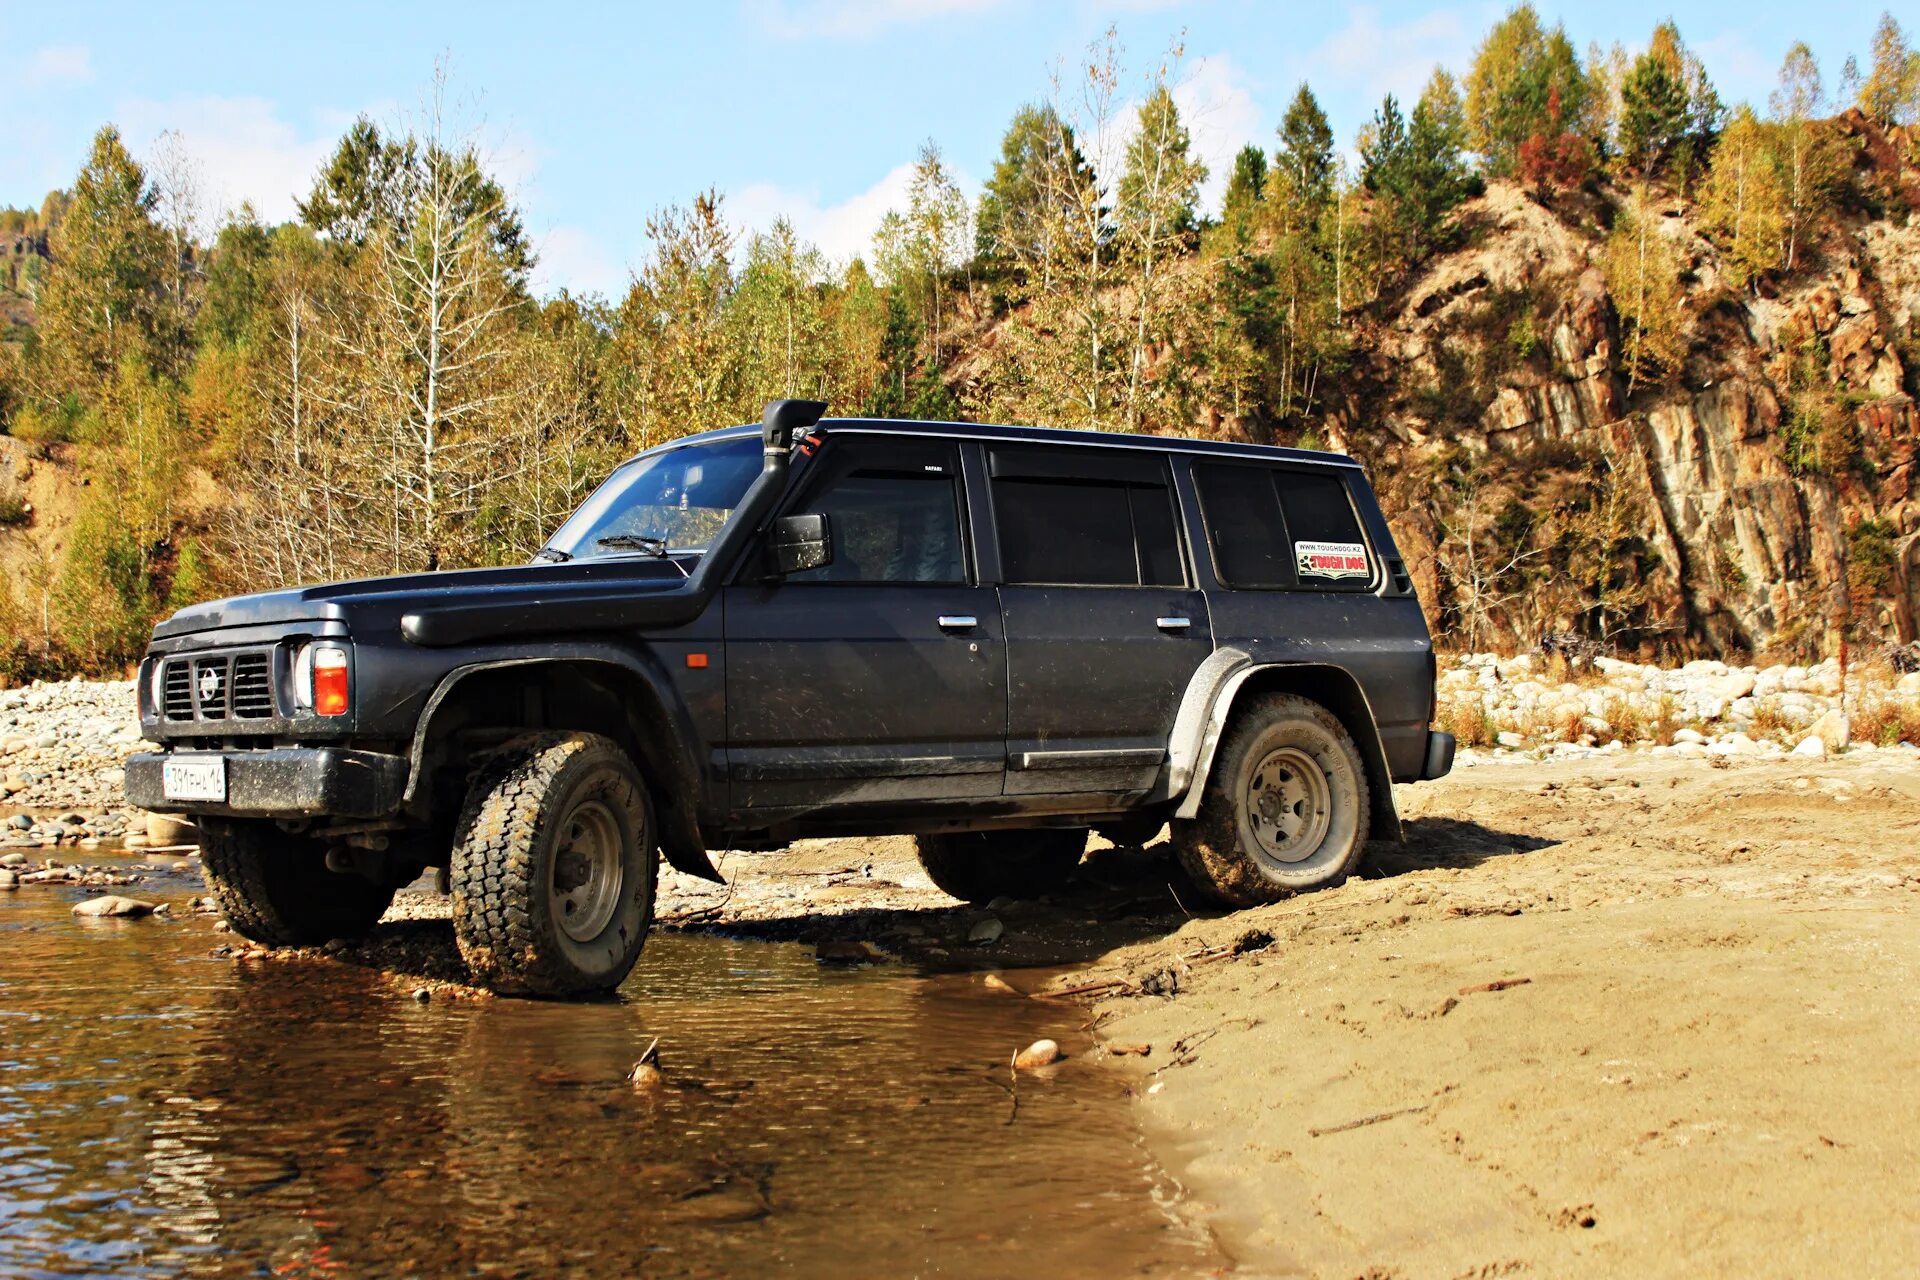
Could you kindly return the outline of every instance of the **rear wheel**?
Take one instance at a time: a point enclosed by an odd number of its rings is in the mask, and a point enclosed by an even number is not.
[[[1333,714],[1315,702],[1291,695],[1269,695],[1246,707],[1220,746],[1195,820],[1174,823],[1175,849],[1190,878],[1224,902],[1244,907],[1342,883],[1361,859],[1368,832],[1371,797],[1364,764],[1350,734]]]
[[[656,882],[656,837],[649,794],[628,757],[615,743],[596,734],[541,733],[511,741],[484,767],[472,785],[452,855],[449,879],[457,944],[476,980],[499,992],[548,996],[578,995],[612,990],[628,975],[640,953],[651,922]]]
[[[203,870],[216,903],[231,927],[243,936],[270,946],[313,945],[366,932],[382,917],[396,889],[352,873],[327,870],[324,846],[308,837],[286,834],[273,821],[208,817],[200,820]]]
[[[985,902],[997,897],[1032,898],[1060,888],[1069,879],[1085,851],[1087,829],[1040,829],[927,834],[916,838],[921,866],[939,889],[966,902]]]

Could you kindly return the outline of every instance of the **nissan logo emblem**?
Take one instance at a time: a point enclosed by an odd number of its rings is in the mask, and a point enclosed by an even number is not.
[[[221,687],[221,676],[217,670],[209,668],[201,671],[198,678],[198,691],[201,702],[213,701],[219,695]]]

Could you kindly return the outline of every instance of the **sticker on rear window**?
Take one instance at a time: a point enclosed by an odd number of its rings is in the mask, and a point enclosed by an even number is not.
[[[1310,541],[1294,542],[1297,572],[1303,578],[1341,579],[1354,577],[1363,578],[1369,576],[1370,570],[1364,546],[1360,544]]]

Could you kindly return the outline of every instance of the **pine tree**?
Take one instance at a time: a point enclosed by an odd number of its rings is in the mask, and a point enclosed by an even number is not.
[[[127,152],[116,129],[109,125],[98,132],[73,188],[72,201],[50,237],[54,264],[40,306],[38,327],[50,400],[69,393],[85,404],[97,403],[123,362],[131,357],[154,369],[171,369],[184,354],[186,331],[168,291],[170,240],[153,216],[158,197],[140,165]]]
[[[1623,107],[1618,140],[1620,149],[1637,174],[1648,177],[1659,171],[1685,137],[1688,117],[1688,105],[1683,83],[1671,70],[1667,60],[1648,50],[1636,60],[1623,86]]]
[[[1269,166],[1265,151],[1257,145],[1247,143],[1236,155],[1223,198],[1221,223],[1238,230],[1248,227],[1260,207],[1268,180]]]
[[[1290,103],[1278,131],[1280,141],[1268,194],[1280,206],[1282,229],[1315,227],[1331,203],[1334,165],[1333,134],[1325,114],[1309,87],[1303,83]]]
[[[1391,257],[1403,261],[1418,261],[1440,238],[1449,215],[1474,189],[1462,152],[1464,128],[1461,106],[1452,79],[1442,70],[1435,71],[1409,121],[1404,119],[1392,95],[1388,95],[1361,144],[1361,184],[1379,199]]]

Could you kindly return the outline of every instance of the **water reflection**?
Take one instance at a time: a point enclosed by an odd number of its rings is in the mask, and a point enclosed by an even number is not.
[[[821,968],[802,947],[667,935],[657,938],[619,1000],[587,1005],[410,1003],[370,974],[333,966],[243,965],[204,956],[213,937],[198,923],[84,927],[66,918],[66,901],[47,894],[0,899],[0,1275],[239,1275],[811,1275],[1183,1274],[1213,1262],[1194,1237],[1155,1209],[1156,1176],[1133,1139],[1113,1081],[1086,1063],[1020,1086],[1016,1122],[1004,1056],[1024,1036],[1078,1040],[1070,1012],[993,995],[965,979]],[[669,1087],[637,1096],[623,1076],[656,1036]]]

